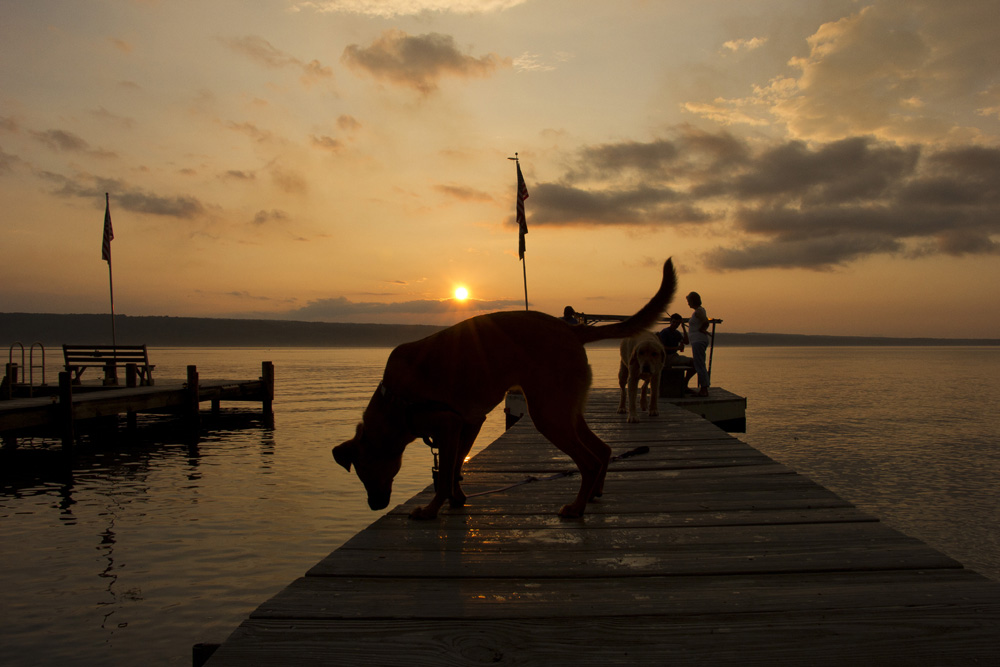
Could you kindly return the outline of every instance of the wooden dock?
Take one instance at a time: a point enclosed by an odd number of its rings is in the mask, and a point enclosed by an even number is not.
[[[217,409],[222,401],[249,401],[261,403],[263,411],[268,415],[272,410],[274,391],[274,372],[272,362],[262,362],[262,375],[257,379],[237,380],[201,380],[195,366],[188,366],[186,381],[158,381],[154,386],[106,387],[94,385],[75,386],[71,384],[68,373],[60,373],[60,384],[57,391],[48,395],[0,400],[0,434],[9,437],[36,429],[58,429],[65,445],[72,444],[74,425],[80,421],[125,415],[130,417],[143,412],[174,412],[189,416],[196,415],[202,402],[211,402],[213,409]]]
[[[407,518],[408,511],[430,499],[429,489],[379,519],[252,613],[207,662],[210,667],[259,665],[471,665],[481,663],[543,665],[946,665],[995,664],[1000,654],[1000,584],[968,570],[949,557],[882,524],[834,494],[686,410],[662,403],[660,417],[629,425],[616,413],[618,390],[593,391],[587,420],[617,455],[647,446],[650,451],[611,462],[604,495],[581,520],[562,520],[554,513],[577,492],[578,476],[541,479],[574,467],[524,419],[466,465],[464,486],[469,494],[505,487],[531,476],[541,480],[473,498],[463,510],[443,510],[438,520],[420,523]]]

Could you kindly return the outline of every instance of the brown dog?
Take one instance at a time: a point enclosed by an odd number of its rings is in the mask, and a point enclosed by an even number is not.
[[[382,380],[371,399],[353,438],[333,448],[333,458],[349,472],[353,464],[368,493],[368,505],[376,511],[389,505],[393,479],[400,469],[404,448],[417,437],[440,450],[440,467],[433,501],[411,513],[412,518],[433,519],[447,499],[453,507],[462,507],[467,499],[459,483],[461,468],[485,419],[511,387],[522,388],[534,426],[554,445],[573,459],[583,477],[576,499],[558,512],[563,517],[581,517],[589,500],[600,495],[612,450],[588,428],[583,415],[592,376],[583,345],[593,341],[631,336],[654,324],[675,294],[676,277],[671,260],[665,262],[660,289],[639,312],[622,322],[599,327],[572,326],[554,316],[532,311],[499,312],[471,318],[423,339],[396,347],[389,356]]]
[[[621,391],[620,403],[617,410],[617,414],[625,414],[627,405],[627,422],[632,423],[639,421],[637,413],[637,402],[638,384],[642,382],[640,406],[642,410],[647,410],[647,388],[650,392],[648,412],[649,416],[658,416],[658,401],[660,378],[666,355],[663,347],[656,335],[648,331],[644,331],[636,335],[623,340],[620,347],[620,365],[618,378]]]

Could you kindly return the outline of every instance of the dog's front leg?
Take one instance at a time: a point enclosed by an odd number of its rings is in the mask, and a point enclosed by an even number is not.
[[[461,471],[464,463],[471,450],[485,420],[484,416],[480,421],[463,424],[455,464],[454,478],[450,498],[450,506],[454,508],[463,507],[467,498],[461,486],[462,475]]]
[[[439,449],[437,478],[434,498],[425,506],[416,508],[410,514],[411,519],[434,519],[445,501],[454,497],[457,480],[458,456],[461,449],[460,440],[462,424],[458,416],[452,413],[438,413],[427,417],[427,421],[430,426],[429,431],[433,446]],[[459,487],[459,493],[462,493],[462,504],[464,504],[464,496]]]
[[[625,414],[627,410],[626,408],[627,394],[627,384],[629,376],[629,368],[623,361],[619,367],[619,372],[618,377],[620,389],[620,401],[617,410],[617,414]]]
[[[661,373],[654,370],[649,383],[650,389],[650,401],[648,414],[651,416],[658,416],[658,398],[660,391],[659,384],[660,386]]]
[[[636,372],[630,372],[628,379],[628,410],[627,423],[635,423],[639,421],[637,413],[637,402],[639,389],[638,387],[640,379],[638,369],[632,369]]]

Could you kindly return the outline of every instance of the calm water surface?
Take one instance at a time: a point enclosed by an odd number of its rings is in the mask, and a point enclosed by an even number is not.
[[[275,419],[270,427],[252,410],[226,410],[219,419],[204,416],[199,439],[193,440],[178,427],[141,428],[138,443],[91,433],[68,465],[60,463],[47,441],[23,442],[16,457],[4,457],[0,480],[0,665],[189,665],[192,643],[222,641],[252,610],[380,515],[368,510],[360,482],[333,463],[329,448],[349,437],[380,376],[389,349],[159,349],[151,350],[159,378],[182,377],[187,364],[196,364],[203,378],[247,378],[259,376],[261,360],[273,360],[276,370]],[[714,383],[748,397],[748,432],[740,438],[823,484],[902,531],[919,538],[993,579],[1000,579],[1000,534],[996,509],[1000,504],[1000,348],[721,348],[715,354]],[[430,449],[418,444],[409,447],[393,498],[400,503],[429,484]],[[596,348],[589,351],[597,387],[617,386],[617,349]],[[476,449],[494,440],[503,430],[503,414],[495,410],[485,426]]]

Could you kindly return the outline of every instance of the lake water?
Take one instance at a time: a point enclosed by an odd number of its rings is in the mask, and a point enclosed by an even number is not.
[[[275,362],[276,386],[273,426],[264,424],[253,406],[213,418],[204,413],[200,437],[194,442],[177,426],[152,428],[144,418],[138,441],[90,434],[67,466],[50,453],[51,441],[22,442],[16,456],[0,458],[0,665],[190,665],[192,644],[222,641],[255,608],[380,515],[368,510],[360,482],[333,463],[329,448],[349,437],[381,375],[389,349],[245,349],[163,348],[151,350],[158,378],[183,378],[187,364],[197,364],[202,379],[258,377],[262,360]],[[1000,347],[846,348],[720,348],[715,351],[713,383],[748,397],[748,432],[738,437],[827,487],[901,531],[921,539],[985,575],[1000,580]],[[394,501],[401,502],[429,484],[430,452],[418,442],[409,448],[394,490]],[[589,349],[596,387],[617,387],[617,349]],[[501,435],[505,423],[499,410],[489,415],[476,450]]]

